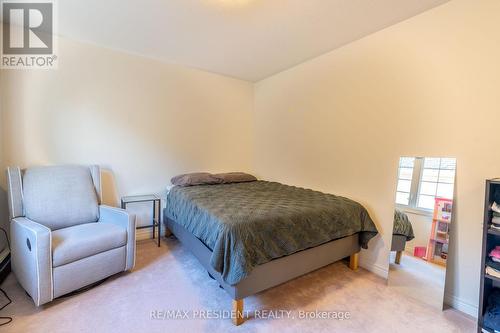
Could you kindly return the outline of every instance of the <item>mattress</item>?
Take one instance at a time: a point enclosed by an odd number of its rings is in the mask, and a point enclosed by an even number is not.
[[[181,225],[206,245],[212,252],[210,264],[222,277],[227,284],[234,285],[245,278],[257,266],[278,258],[337,239],[357,234],[361,246],[367,249],[368,241],[378,233],[377,229],[365,208],[355,201],[342,197],[274,182],[256,181],[255,182],[179,187],[172,188],[167,197],[166,217]]]

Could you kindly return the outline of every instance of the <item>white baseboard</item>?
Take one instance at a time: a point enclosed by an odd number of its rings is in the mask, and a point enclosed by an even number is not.
[[[147,228],[149,229],[140,229],[136,230],[136,240],[138,241],[142,240],[151,239],[152,237],[152,228]],[[162,230],[162,234],[163,232],[165,230]]]
[[[370,271],[375,274],[387,280],[389,271],[388,270],[388,265],[386,266],[385,267],[377,264],[364,261],[360,260],[359,266],[363,268]]]
[[[406,246],[404,252],[405,252],[409,255],[413,255],[414,251],[414,247],[412,246]]]
[[[472,304],[467,301],[465,301],[453,295],[447,294],[445,293],[444,299],[444,303],[459,311],[471,316],[475,318],[477,318],[478,314],[478,306],[474,304]]]

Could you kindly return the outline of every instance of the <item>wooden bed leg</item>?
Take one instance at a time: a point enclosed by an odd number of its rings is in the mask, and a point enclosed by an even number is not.
[[[402,255],[402,251],[397,251],[396,253],[395,262],[396,264],[400,264],[401,259]]]
[[[349,268],[353,270],[357,270],[358,268],[359,256],[359,252],[351,255],[350,258]]]
[[[236,326],[238,326],[242,324],[244,320],[243,315],[243,305],[244,307],[243,299],[238,299],[240,300],[233,300],[233,302],[232,304],[234,316],[232,318],[233,324]]]

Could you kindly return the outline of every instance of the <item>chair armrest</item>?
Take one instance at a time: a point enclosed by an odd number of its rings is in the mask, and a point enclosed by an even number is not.
[[[134,214],[129,213],[125,210],[117,208],[104,205],[100,205],[99,208],[100,217],[99,220],[100,223],[111,223],[121,227],[125,228],[127,232],[126,259],[126,265],[125,270],[131,270],[135,265],[135,249],[136,227],[136,219]]]
[[[32,298],[37,306],[52,301],[53,297],[52,264],[52,235],[51,230],[47,227],[23,217],[19,217],[11,220],[11,243],[12,269],[19,282]]]

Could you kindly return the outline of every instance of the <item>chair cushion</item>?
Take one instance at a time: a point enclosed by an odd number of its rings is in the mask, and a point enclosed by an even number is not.
[[[98,204],[98,200],[91,173],[90,168],[82,166],[51,166],[49,167],[36,167],[27,169],[24,174],[23,179],[23,197],[24,213],[27,218],[44,225],[54,230],[84,223],[94,222],[98,221],[99,215]]]
[[[127,233],[125,228],[112,224],[97,222],[95,223],[82,224],[57,230],[52,232],[52,243],[53,267],[57,267],[63,265],[103,252],[120,247],[125,245],[127,240]]]

